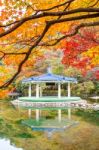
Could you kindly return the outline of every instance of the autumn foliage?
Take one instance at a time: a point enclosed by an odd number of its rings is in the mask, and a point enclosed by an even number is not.
[[[91,30],[83,30],[81,33],[76,35],[71,38],[68,38],[70,39],[64,41],[63,53],[63,57],[62,62],[66,67],[70,66],[75,67],[81,70],[83,75],[85,75],[92,69],[96,67],[98,67],[99,63],[99,46],[98,46],[99,44],[97,40],[96,39],[96,32]],[[96,78],[99,79],[98,73],[96,70],[95,75],[96,73]]]
[[[10,0],[0,0],[0,88],[6,88],[15,81],[23,80],[23,78],[38,74],[36,65],[40,59],[42,65],[43,63],[45,50],[46,52],[50,49],[63,51],[63,58],[62,63],[67,67],[72,66],[80,69],[84,75],[93,68],[98,66],[99,62],[99,41],[96,39],[99,39],[99,32],[98,34],[99,26],[99,20],[98,22],[99,16],[99,1],[97,0],[38,0],[40,1],[34,0],[16,0],[18,1]],[[96,72],[96,77],[98,76]]]

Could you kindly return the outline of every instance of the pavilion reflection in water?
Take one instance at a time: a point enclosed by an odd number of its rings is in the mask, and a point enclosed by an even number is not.
[[[69,125],[72,125],[71,114],[71,109],[70,105],[73,103],[74,104],[80,103],[82,100],[81,101],[80,97],[75,97],[71,96],[71,89],[70,84],[73,83],[77,83],[77,81],[75,78],[67,77],[59,75],[58,75],[51,73],[50,67],[49,69],[48,67],[48,72],[45,74],[38,76],[34,77],[34,76],[23,80],[22,83],[28,85],[28,96],[26,97],[20,97],[16,100],[12,101],[13,104],[18,106],[19,107],[23,108],[28,109],[28,114],[30,119],[31,118],[31,114],[32,110],[35,110],[36,118],[34,121],[32,118],[32,121],[25,121],[24,124],[25,124],[32,127],[33,128],[34,126],[35,130],[37,126],[37,130],[40,125],[42,130],[44,128],[42,127],[49,128],[49,126],[46,122],[45,120],[41,120],[41,112],[42,110],[46,110],[48,109],[52,110],[54,109],[58,111],[58,119],[59,124],[58,125],[57,120],[52,127],[55,128],[60,127],[64,127],[67,121],[66,119],[64,124],[62,121],[62,112],[61,114],[62,109],[68,109],[68,115]],[[43,96],[42,88],[42,84],[45,84],[43,83],[49,84],[49,85],[54,83],[56,84],[58,88],[58,92],[57,96]],[[61,85],[67,83],[68,85],[68,95],[66,96],[62,96],[61,93]],[[32,84],[35,84],[36,86],[36,95],[34,96],[32,96],[32,87],[31,89]],[[45,125],[42,123],[45,122]]]

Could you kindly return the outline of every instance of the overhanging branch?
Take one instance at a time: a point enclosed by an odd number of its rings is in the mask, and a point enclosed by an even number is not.
[[[77,34],[80,29],[85,27],[98,26],[99,26],[99,22],[92,22],[90,23],[81,23],[80,25],[76,26],[73,32],[65,35],[58,39],[54,39],[55,42],[51,43],[53,44],[49,44],[49,42],[45,42],[44,44],[40,44],[40,46],[54,46],[64,39],[70,37],[71,37]],[[52,42],[51,40],[50,42]]]
[[[78,8],[76,9],[67,11],[53,12],[41,12],[39,15],[38,13],[34,15],[24,18],[18,21],[16,21],[7,25],[4,25],[4,27],[10,26],[8,27],[13,26],[10,28],[6,31],[0,34],[0,38],[11,33],[15,30],[21,26],[26,22],[30,20],[38,19],[41,18],[51,16],[55,17],[53,16],[62,16],[69,15],[77,13],[85,12],[89,12],[93,14],[83,15],[82,15],[74,17],[70,17],[62,19],[58,19],[57,21],[55,20],[51,20],[50,22],[51,24],[58,23],[66,21],[74,21],[83,19],[94,18],[99,16],[99,8]],[[12,26],[12,24],[13,24],[15,25]],[[3,27],[3,25],[0,26]],[[95,13],[96,12],[98,13]]]
[[[9,86],[15,79],[19,73],[20,73],[24,63],[26,62],[30,55],[32,51],[40,42],[43,38],[50,27],[49,23],[48,25],[47,23],[46,26],[43,31],[41,35],[37,40],[34,45],[30,47],[25,57],[21,62],[18,67],[18,70],[17,71],[9,81],[0,86],[0,88],[5,88]]]

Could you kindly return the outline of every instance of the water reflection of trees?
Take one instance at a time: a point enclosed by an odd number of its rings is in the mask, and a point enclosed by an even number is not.
[[[81,110],[79,114],[78,112],[75,113],[80,122],[79,126],[69,129],[61,133],[59,132],[54,133],[50,140],[48,139],[45,133],[33,131],[29,128],[21,124],[21,120],[26,119],[27,117],[27,111],[24,110],[24,111],[21,110],[19,111],[13,107],[10,103],[6,102],[0,102],[0,137],[2,138],[6,138],[10,140],[12,145],[15,145],[16,147],[23,148],[23,150],[57,150],[61,149],[62,150],[66,150],[66,148],[69,150],[78,150],[76,149],[87,150],[96,149],[98,150],[99,146],[99,126],[93,125],[93,123],[88,120],[88,115],[86,120],[87,122],[84,121],[84,117],[83,117],[82,118],[82,113],[85,117],[86,113],[88,112],[84,113]],[[96,116],[95,112],[90,112],[88,113],[92,115],[90,116]]]

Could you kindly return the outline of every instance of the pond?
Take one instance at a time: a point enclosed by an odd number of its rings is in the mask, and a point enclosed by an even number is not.
[[[35,128],[27,125],[27,124],[29,120],[30,125],[35,117],[35,113],[33,110],[31,116],[33,118],[28,118],[28,111],[26,110],[16,108],[8,101],[1,100],[0,103],[0,150],[61,150],[98,150],[99,148],[99,111],[86,110],[78,109],[73,109],[72,112],[72,119],[69,123],[66,117],[68,117],[67,110],[62,110],[62,123],[59,123],[55,120],[57,120],[56,115],[57,117],[57,110],[50,110],[42,111],[42,120],[44,125],[50,125],[45,128],[44,128],[40,125],[41,126]],[[62,124],[64,126],[68,128],[62,128]],[[52,125],[56,125],[53,127],[52,129]],[[46,118],[45,120],[43,119]],[[50,127],[51,124],[51,129]],[[69,125],[68,127],[66,126]]]
[[[2,150],[22,150],[22,148],[17,148],[13,145],[10,143],[10,140],[2,139],[0,139],[0,150],[2,147]]]

